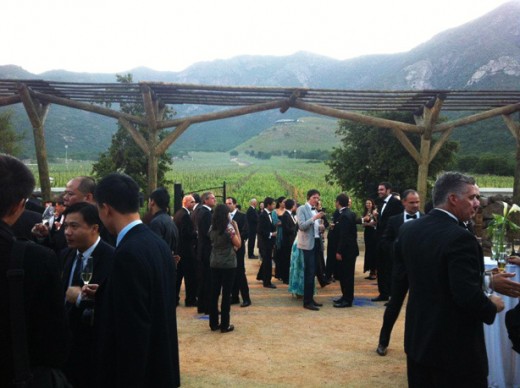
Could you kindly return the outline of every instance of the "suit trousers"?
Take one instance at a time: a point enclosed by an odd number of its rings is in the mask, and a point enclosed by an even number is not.
[[[232,300],[238,301],[240,292],[243,302],[250,301],[250,297],[248,284],[246,274],[244,258],[245,254],[245,247],[243,246],[236,252],[237,262],[237,266],[234,280],[232,290]]]
[[[392,330],[399,315],[407,292],[407,288],[401,290],[392,290],[392,294],[390,299],[385,310],[383,320],[383,324],[380,332],[379,343],[386,347],[388,347],[390,340]]]
[[[355,269],[356,257],[350,258],[343,257],[342,261],[336,261],[337,269],[336,273],[339,277],[341,287],[342,295],[344,301],[352,303],[354,298],[354,277]]]
[[[304,258],[304,289],[303,306],[307,305],[312,304],[313,300],[314,288],[314,279],[316,275],[316,268],[317,250],[321,249],[319,244],[315,241],[314,249],[310,250],[306,250],[302,249],[303,254]]]
[[[250,227],[248,240],[247,242],[248,248],[247,253],[248,251],[248,258],[253,258],[254,256],[254,251],[256,239],[256,228],[255,230],[251,230],[251,225]]]
[[[235,268],[226,269],[218,268],[211,268],[211,287],[210,310],[209,322],[212,329],[219,325],[218,301],[222,290],[221,305],[220,309],[221,313],[221,320],[220,324],[222,328],[227,328],[230,323],[230,314],[231,292],[232,287],[235,276]]]
[[[377,279],[378,289],[380,296],[388,298],[391,292],[391,278],[393,263],[393,261],[389,254],[382,249],[379,245],[377,251],[378,252],[377,261]]]
[[[177,280],[176,284],[177,294],[177,304],[180,300],[180,293],[181,285],[184,278],[185,290],[185,303],[195,305],[197,300],[197,264],[194,259],[184,260],[183,261],[182,257],[177,266]]]
[[[469,374],[460,375],[448,370],[422,365],[407,357],[407,366],[408,384],[409,388],[487,388],[487,377],[477,370],[476,370]]]

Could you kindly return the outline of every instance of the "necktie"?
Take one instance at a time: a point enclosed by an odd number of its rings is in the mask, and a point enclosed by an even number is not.
[[[406,218],[407,220],[410,219],[416,219],[417,217],[417,215],[416,214],[410,215],[411,214],[406,214]]]
[[[76,264],[72,279],[71,286],[83,286],[83,282],[81,278],[81,274],[83,263],[83,257],[81,253],[78,253],[77,257],[76,258]]]

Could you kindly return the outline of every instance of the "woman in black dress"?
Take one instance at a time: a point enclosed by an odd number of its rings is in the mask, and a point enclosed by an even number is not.
[[[364,260],[364,272],[369,271],[369,275],[364,279],[375,280],[376,278],[377,243],[376,236],[376,229],[378,213],[376,205],[372,199],[367,199],[365,202],[365,207],[364,214],[361,221],[364,228],[365,257]]]

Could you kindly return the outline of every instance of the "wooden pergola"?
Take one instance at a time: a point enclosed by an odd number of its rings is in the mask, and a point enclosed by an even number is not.
[[[194,124],[275,109],[285,113],[290,107],[318,114],[357,122],[390,130],[418,164],[417,189],[422,197],[426,199],[427,181],[429,165],[455,128],[498,116],[502,116],[517,145],[514,191],[515,203],[520,199],[520,123],[511,116],[520,110],[520,91],[471,90],[402,90],[398,91],[315,89],[301,88],[218,86],[151,82],[129,83],[77,83],[36,80],[18,80],[0,79],[0,106],[23,103],[33,128],[35,146],[42,192],[45,198],[50,198],[50,185],[44,134],[44,124],[51,103],[91,112],[117,119],[128,131],[138,145],[148,157],[148,190],[153,190],[157,185],[157,169],[158,157],[190,126]],[[227,107],[219,111],[169,120],[164,118],[166,106],[183,104]],[[415,125],[371,116],[360,113],[371,111],[399,111],[414,112]],[[108,108],[106,103],[142,103],[145,109],[145,117],[136,116]],[[442,108],[447,111],[479,112],[465,117],[441,123],[437,122]],[[419,150],[414,146],[406,134],[416,132],[421,138]],[[143,124],[148,130],[149,136],[146,140],[135,127]],[[171,128],[167,136],[160,141],[158,136],[159,130]],[[432,146],[432,135],[441,134]]]

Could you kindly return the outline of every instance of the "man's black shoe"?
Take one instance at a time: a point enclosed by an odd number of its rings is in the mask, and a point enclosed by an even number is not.
[[[314,311],[319,311],[319,308],[313,304],[309,304],[302,306],[306,309]]]
[[[381,356],[386,356],[387,352],[387,346],[385,346],[381,344],[379,344],[376,350],[377,354]]]
[[[230,324],[232,325],[230,325],[226,328],[221,328],[221,333],[225,333],[230,332],[234,330],[234,325]]]
[[[371,299],[371,301],[375,302],[384,301],[388,301],[389,299],[389,297],[387,297],[379,295],[378,297],[374,298]]]
[[[242,307],[247,307],[251,305],[251,301],[245,301],[239,306]]]
[[[222,328],[220,327],[222,326],[218,325],[216,326],[210,326],[211,331],[216,331]]]
[[[333,298],[332,300],[334,303],[338,303],[343,301],[343,296],[338,296],[340,297]]]
[[[335,302],[333,306],[336,308],[343,308],[352,307],[352,304],[353,303],[342,300],[341,302],[336,303]]]
[[[263,286],[265,288],[267,288],[276,289],[277,287],[273,284],[268,284]]]
[[[315,302],[317,301],[313,301],[311,302],[315,305],[313,306],[321,307],[324,305],[321,303]]]

